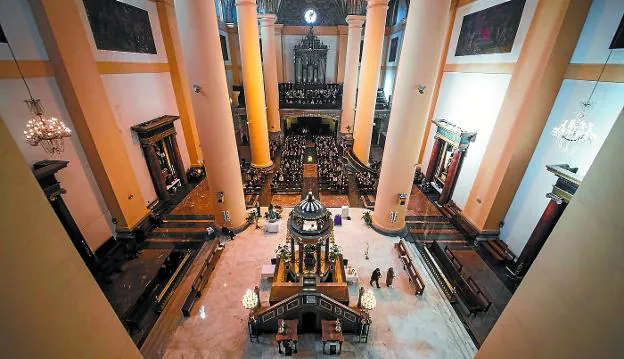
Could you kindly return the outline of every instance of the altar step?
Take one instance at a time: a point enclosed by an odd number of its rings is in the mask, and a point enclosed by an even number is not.
[[[182,220],[174,219],[162,219],[160,227],[163,228],[205,228],[214,226],[214,220],[206,219],[186,219]]]
[[[159,227],[146,234],[147,239],[161,239],[170,238],[192,240],[208,240],[209,238],[208,234],[206,231],[206,227]]]
[[[163,221],[164,220],[210,220],[214,221],[214,216],[209,214],[167,214],[162,216]]]

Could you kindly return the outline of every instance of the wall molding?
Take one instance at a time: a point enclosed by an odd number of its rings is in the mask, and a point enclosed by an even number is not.
[[[32,60],[19,60],[18,63],[25,77],[29,78],[44,77],[54,77],[54,70],[50,61]],[[0,79],[19,79],[20,75],[18,69],[13,60],[0,60]]]
[[[452,64],[446,63],[443,72],[477,73],[492,74],[512,74],[515,64],[513,63],[485,63],[463,64]]]
[[[592,64],[570,63],[564,75],[565,79],[592,81],[622,83],[624,82],[624,64],[609,64],[605,66],[603,64]],[[600,76],[603,66],[604,66],[604,73]]]
[[[282,31],[282,35],[307,35],[309,31],[309,26],[283,26]],[[313,30],[315,35],[319,36],[326,35],[339,35],[339,30],[338,26],[315,26]]]
[[[97,64],[98,71],[102,74],[120,74],[143,73],[159,73],[170,72],[170,67],[168,63],[157,63],[123,62],[98,61]]]

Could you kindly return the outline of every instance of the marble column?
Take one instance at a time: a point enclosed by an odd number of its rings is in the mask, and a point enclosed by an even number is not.
[[[264,80],[262,69],[262,62],[259,43],[259,31],[255,0],[236,0],[237,17],[239,25],[238,29],[243,79],[243,83],[251,149],[251,165],[255,168],[269,168],[273,164],[270,158],[268,135],[267,116],[265,99]]]
[[[353,124],[355,112],[355,105],[359,68],[359,55],[362,33],[362,26],[365,20],[365,16],[349,15],[346,19],[348,26],[348,36],[346,53],[345,58],[344,80],[343,88],[342,111],[340,123],[340,132],[345,134],[353,132]]]
[[[429,164],[426,171],[425,178],[428,182],[433,181],[434,174],[441,148],[442,148],[443,142],[440,138],[436,138],[434,142],[429,161]]]
[[[344,75],[345,67],[346,55],[348,40],[348,26],[339,25],[337,26],[338,32],[337,60],[337,76],[336,83],[344,83]]]
[[[192,103],[197,122],[198,133],[201,143],[210,194],[213,199],[213,210],[216,226],[221,227],[226,226],[235,231],[245,228],[247,214],[245,204],[235,135],[224,64],[222,56],[215,6],[213,1],[194,1],[176,0],[176,7],[180,23],[185,25],[180,27],[182,51],[189,77],[189,84],[199,87],[199,92],[192,95]],[[223,201],[219,204],[216,199],[219,192],[223,192]]]
[[[528,241],[514,265],[513,274],[519,277],[524,276],[539,253],[564,211],[568,203],[556,198],[551,198],[546,208],[530,236]]]
[[[275,23],[278,17],[274,14],[262,14],[258,15],[260,26],[260,31],[262,43],[264,88],[266,96],[268,129],[269,133],[276,134],[280,132],[279,94],[278,90],[277,67],[275,44]]]
[[[445,204],[451,199],[454,188],[457,181],[463,160],[464,151],[457,149],[453,152],[451,162],[447,170],[447,176],[444,184],[443,189],[439,197],[438,202],[441,205]]]
[[[368,165],[374,118],[376,98],[383,48],[385,28],[385,22],[388,5],[388,0],[369,0],[367,6],[366,23],[363,50],[357,90],[357,100],[355,118],[355,123],[353,135],[354,140],[353,149],[355,156],[361,163]]]
[[[282,31],[284,24],[274,24],[275,32],[275,48],[277,64],[277,79],[278,83],[284,82],[283,67]]]
[[[407,204],[401,205],[398,198],[401,193],[410,194],[420,147],[427,119],[427,112],[432,96],[432,89],[436,80],[436,72],[441,56],[446,25],[450,18],[450,0],[431,1],[417,0],[410,3],[400,64],[398,70],[392,110],[391,111],[387,137],[373,216],[373,225],[377,230],[387,233],[400,233],[404,231]],[[392,219],[394,211],[396,219]],[[420,90],[424,85],[424,91]]]

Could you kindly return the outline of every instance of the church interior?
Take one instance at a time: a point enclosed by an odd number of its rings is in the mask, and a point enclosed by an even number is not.
[[[621,298],[624,294],[624,243],[620,201],[624,201],[624,157],[620,152],[624,127],[624,0],[0,0],[0,224],[3,231],[0,250],[1,357],[5,358],[314,358],[339,356],[355,358],[622,358],[624,352]]]

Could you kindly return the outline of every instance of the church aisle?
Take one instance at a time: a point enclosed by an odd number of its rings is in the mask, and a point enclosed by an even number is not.
[[[392,288],[373,289],[377,299],[377,306],[372,312],[373,322],[368,344],[352,343],[349,335],[343,349],[342,357],[373,358],[472,358],[476,352],[473,342],[449,304],[420,261],[416,253],[412,254],[426,283],[426,287],[422,297],[415,296],[400,263],[394,244],[399,238],[383,236],[366,227],[361,218],[364,209],[351,209],[351,221],[343,221],[343,225],[335,228],[336,243],[342,247],[342,252],[359,274],[359,284],[365,288],[369,288],[368,280],[371,272],[378,266],[384,274],[389,267],[394,267],[397,277]],[[286,220],[280,222],[280,233],[268,234],[250,227],[231,241],[226,242],[226,248],[207,286],[189,318],[183,320],[168,343],[164,358],[279,358],[273,335],[263,335],[258,343],[249,343],[246,324],[248,312],[242,307],[240,300],[247,289],[259,284],[262,305],[267,306],[270,284],[260,278],[261,266],[268,263],[277,245],[285,242]],[[317,358],[321,353],[320,334],[305,334],[300,336],[300,350],[296,357],[305,358]],[[349,287],[350,304],[356,304],[359,285],[355,284]],[[338,208],[329,208],[334,215],[340,212]],[[365,260],[365,252],[368,248],[370,260]],[[285,209],[283,218],[288,217],[289,209]]]

